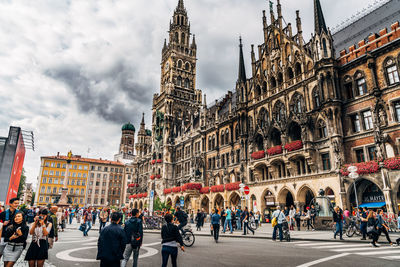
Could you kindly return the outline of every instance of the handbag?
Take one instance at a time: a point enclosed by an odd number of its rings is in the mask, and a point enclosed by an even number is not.
[[[80,231],[84,232],[86,229],[86,224],[84,223],[82,223],[79,228]]]
[[[279,212],[278,216],[273,218],[271,222],[272,227],[274,227],[278,224],[277,221],[277,217],[279,217],[281,212]]]

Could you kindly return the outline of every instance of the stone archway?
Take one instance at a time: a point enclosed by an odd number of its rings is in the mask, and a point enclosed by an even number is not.
[[[210,202],[208,196],[204,196],[201,201],[201,205],[200,205],[203,210],[204,208],[204,210],[207,214],[211,211],[209,211],[209,206]]]
[[[306,209],[308,206],[309,208],[312,203],[312,202],[316,195],[308,185],[303,185],[299,190],[297,196],[297,201],[298,201],[300,206],[303,206],[303,210],[306,211]]]
[[[256,212],[254,211],[259,210],[258,207],[258,205],[256,197],[253,193],[250,197],[250,211]]]
[[[134,203],[134,208],[137,209],[138,209],[138,202],[136,200]]]
[[[288,188],[284,187],[278,194],[278,202],[280,206],[285,206],[289,207],[294,204],[295,198],[294,200],[294,195]]]
[[[141,201],[139,201],[139,210],[143,210],[143,202]]]
[[[348,193],[348,200],[350,204],[350,207],[356,207],[357,203],[354,188],[354,184],[355,182],[357,194],[358,204],[363,206],[379,208],[377,203],[382,203],[382,206],[385,206],[385,198],[382,190],[380,186],[372,181],[363,177],[360,177],[349,186]]]
[[[234,192],[232,192],[229,197],[228,205],[230,208],[239,206],[240,204],[240,197],[238,193]]]
[[[129,206],[131,210],[132,208],[133,210],[133,202],[130,202]]]
[[[177,205],[180,205],[180,197],[178,196],[176,196],[173,203],[173,208],[176,208]]]
[[[192,209],[191,202],[191,197],[189,195],[185,195],[187,196],[184,198],[184,208],[187,212],[188,211]]]
[[[222,195],[221,194],[217,194],[214,198],[213,204],[214,202],[214,207],[219,208],[224,208],[224,199]]]

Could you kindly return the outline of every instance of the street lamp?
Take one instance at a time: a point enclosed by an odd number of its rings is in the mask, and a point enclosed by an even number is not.
[[[348,174],[349,178],[350,178],[354,180],[354,186],[355,196],[357,208],[358,210],[359,205],[357,193],[356,186],[356,179],[359,178],[359,174],[357,172],[358,168],[355,166],[349,166],[347,170],[349,171],[349,176]]]

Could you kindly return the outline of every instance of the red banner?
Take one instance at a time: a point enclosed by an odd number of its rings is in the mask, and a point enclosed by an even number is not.
[[[23,138],[21,132],[19,134],[17,146],[15,155],[10,179],[6,201],[7,206],[8,205],[11,198],[17,197],[18,189],[22,172],[25,154],[25,148]]]

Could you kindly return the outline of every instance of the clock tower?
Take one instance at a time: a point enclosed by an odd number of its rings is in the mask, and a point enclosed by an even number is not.
[[[160,92],[154,95],[152,115],[153,119],[153,159],[163,164],[156,164],[154,172],[161,174],[164,185],[168,187],[174,184],[173,172],[175,157],[175,145],[176,139],[183,135],[191,129],[195,117],[199,115],[202,102],[202,91],[196,88],[196,56],[197,48],[195,37],[190,31],[190,24],[183,0],[179,0],[178,4],[175,10],[169,26],[169,38],[165,40],[162,50]]]

